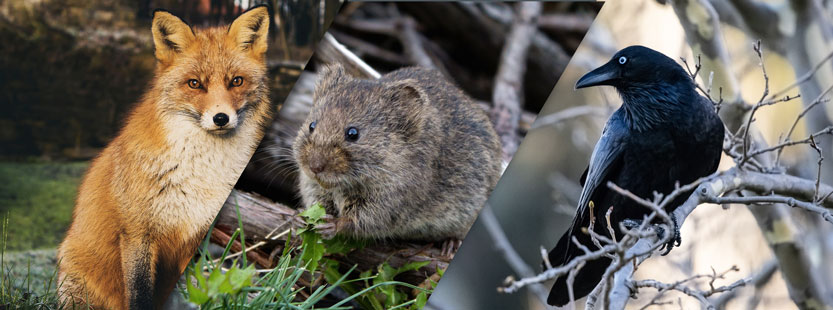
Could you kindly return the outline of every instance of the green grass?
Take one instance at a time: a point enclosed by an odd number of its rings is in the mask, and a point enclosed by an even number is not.
[[[208,253],[208,235],[201,246],[199,257],[190,263],[186,271],[186,286],[180,291],[184,298],[199,305],[201,309],[259,309],[330,310],[351,309],[350,302],[355,300],[363,309],[374,310],[392,309],[415,310],[423,308],[432,289],[420,288],[394,279],[399,273],[420,268],[426,264],[422,262],[408,264],[400,268],[393,268],[385,262],[376,269],[358,273],[353,266],[343,273],[337,268],[341,263],[325,257],[329,254],[346,250],[344,241],[324,241],[312,228],[325,212],[320,205],[315,205],[301,214],[307,219],[308,228],[294,238],[302,238],[301,246],[289,248],[290,240],[286,241],[284,250],[279,257],[277,266],[270,270],[256,271],[253,264],[246,263],[245,255],[240,256],[242,261],[225,259],[233,242],[230,241],[221,255],[218,264]],[[330,293],[338,288],[349,296],[340,300],[334,300]],[[245,240],[240,228],[231,235],[231,240]],[[416,298],[411,299],[406,292],[412,290],[421,291]],[[313,287],[306,287],[301,283],[320,283],[319,279],[324,282]]]
[[[0,266],[5,270],[0,275],[0,308],[7,309],[58,309],[58,303],[56,283],[56,250],[34,250],[32,251],[3,253],[3,262]]]
[[[76,194],[82,176],[88,165],[88,162],[54,163],[42,163],[0,162],[0,215],[8,216],[11,220],[7,228],[8,238],[6,245],[6,251],[54,248],[60,243],[70,222]]]
[[[9,252],[5,251],[8,235],[9,221],[8,217],[3,216],[0,225],[2,229],[0,236],[0,309],[38,310],[63,309],[59,302],[57,285],[56,281],[57,273],[56,251],[52,249],[17,252]]]
[[[0,216],[3,228],[0,244],[0,309],[62,309],[58,302],[56,276],[57,267],[56,248],[62,239],[70,222],[76,194],[82,176],[88,166],[88,162],[0,162]]]
[[[50,285],[54,288],[54,276],[57,264],[56,255],[56,250],[52,249],[43,249],[21,252],[7,252],[3,255],[4,260],[3,264],[5,275],[11,278],[20,279],[11,283],[13,288],[25,290],[37,295],[45,295],[49,293],[46,288]]]

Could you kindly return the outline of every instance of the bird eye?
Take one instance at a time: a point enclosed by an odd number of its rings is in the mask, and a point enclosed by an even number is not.
[[[623,65],[628,61],[627,57],[623,56],[621,56],[618,60],[619,63]]]
[[[187,83],[189,87],[193,89],[197,89],[201,88],[201,85],[199,81],[195,79],[189,79]]]
[[[239,76],[232,78],[231,85],[233,87],[238,87],[242,85],[243,83],[243,78]]]
[[[359,130],[354,127],[349,127],[346,132],[346,137],[345,135],[346,140],[353,142],[357,140],[359,137]]]
[[[318,121],[314,121],[309,124],[309,131],[311,134],[314,130],[316,126],[317,122]]]

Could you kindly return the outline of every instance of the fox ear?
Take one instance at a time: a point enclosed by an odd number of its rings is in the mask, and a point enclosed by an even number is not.
[[[267,6],[259,6],[249,10],[234,20],[228,30],[228,36],[237,44],[240,49],[250,52],[254,57],[261,57],[267,51],[267,44],[269,24],[269,12]]]
[[[155,55],[158,60],[164,63],[169,63],[175,56],[189,45],[195,38],[193,31],[188,25],[179,18],[166,11],[158,10],[154,12],[152,24],[152,33],[155,49]]]

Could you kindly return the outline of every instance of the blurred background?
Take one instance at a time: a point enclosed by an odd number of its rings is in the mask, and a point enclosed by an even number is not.
[[[758,58],[751,47],[756,40],[762,40],[764,60],[772,92],[784,89],[830,54],[830,3],[826,1],[731,1],[750,5],[741,10],[724,1],[671,1],[637,0],[606,2],[543,108],[488,202],[510,242],[525,263],[537,273],[541,271],[541,247],[551,249],[570,224],[581,188],[578,182],[608,116],[622,103],[612,86],[573,90],[579,76],[603,64],[619,49],[637,44],[655,49],[674,59],[686,58],[694,70],[694,53],[702,54],[703,71],[700,75],[700,85],[708,84],[709,70],[715,70],[712,93],[716,99],[721,86],[725,100],[741,100],[753,104],[761,98],[765,85]],[[740,269],[714,285],[725,285],[753,275],[761,275],[762,281],[739,289],[725,305],[727,309],[796,309],[780,270],[773,268],[773,253],[753,214],[744,206],[735,206],[725,209],[715,205],[701,205],[682,226],[682,245],[667,256],[653,256],[640,266],[634,279],[655,279],[669,283],[699,274],[725,271],[734,265]],[[507,276],[519,277],[496,248],[496,242],[484,226],[484,211],[471,230],[428,304],[435,309],[550,309],[528,287],[515,294],[499,294],[497,290]],[[805,250],[814,279],[808,279],[822,295],[833,296],[829,286],[830,274],[831,225],[795,209],[791,213],[791,240]],[[800,87],[803,98],[767,107],[758,111],[754,125],[770,145],[778,142],[804,107],[833,83],[833,66],[828,62],[822,65],[817,73]],[[785,150],[782,164],[788,173],[815,179],[816,153],[807,146]],[[801,121],[792,136],[799,139],[830,124],[833,105],[824,103],[808,112],[808,122]],[[712,58],[706,45],[696,45],[693,53],[687,38],[696,33],[723,36],[726,67],[721,67],[719,57]],[[659,299],[670,303],[650,308],[688,309],[701,307],[694,298],[671,292]],[[641,309],[657,294],[655,290],[643,289],[638,300],[631,300],[627,308]],[[827,162],[821,178],[829,184],[833,176]],[[833,154],[833,148],[828,139],[822,146],[824,154]],[[720,168],[725,170],[735,164],[725,157]],[[760,8],[761,16],[752,15],[750,8]],[[708,283],[696,283],[695,287],[708,288]],[[786,92],[792,96],[800,91],[796,88]],[[722,111],[723,120],[733,111]],[[551,282],[542,287],[548,292]]]
[[[273,9],[267,58],[272,90],[271,99],[275,107],[283,101],[312,54],[316,44],[341,6],[340,0],[271,0],[267,1],[229,0],[100,0],[84,1],[62,0],[0,0],[0,108],[5,112],[0,114],[0,216],[3,220],[3,285],[26,285],[27,272],[37,290],[54,274],[55,251],[69,224],[77,188],[90,160],[115,136],[125,117],[150,83],[155,63],[150,29],[152,13],[157,8],[166,9],[195,27],[225,24],[252,6],[268,2]]]

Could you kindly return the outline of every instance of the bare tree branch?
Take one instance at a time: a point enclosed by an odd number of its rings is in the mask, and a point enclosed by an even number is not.
[[[315,54],[317,58],[325,63],[341,63],[352,72],[364,77],[377,78],[381,77],[381,74],[372,68],[336,40],[331,34],[327,33],[319,44]]]
[[[756,288],[760,288],[768,283],[777,270],[778,266],[778,262],[775,260],[771,260],[766,263],[757,271],[753,275],[748,278],[750,284],[753,284]],[[718,309],[724,309],[727,303],[737,296],[737,290],[732,290],[721,295],[710,302]]]
[[[538,26],[543,29],[557,31],[571,31],[585,33],[590,27],[594,19],[592,16],[583,15],[551,13],[543,15],[538,19]]]
[[[501,57],[500,65],[495,80],[495,85],[493,93],[493,101],[494,105],[491,113],[491,117],[501,141],[504,151],[504,160],[509,162],[517,149],[518,145],[517,128],[523,101],[522,87],[523,83],[523,76],[526,69],[526,55],[531,43],[531,36],[536,31],[535,20],[541,13],[541,3],[535,2],[522,2],[517,4],[518,16],[507,37]]]
[[[515,272],[517,274],[523,277],[529,277],[535,274],[532,268],[527,265],[514,248],[506,236],[490,206],[486,205],[481,212],[479,216],[479,220],[484,226],[493,240],[496,248],[501,254]],[[547,292],[545,287],[542,284],[538,283],[530,286],[531,292],[544,304],[546,304]]]
[[[582,116],[607,116],[611,113],[609,108],[585,105],[573,107],[561,111],[540,117],[534,122],[530,129],[534,129],[546,126],[553,126],[566,120],[576,118]]]

